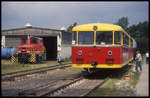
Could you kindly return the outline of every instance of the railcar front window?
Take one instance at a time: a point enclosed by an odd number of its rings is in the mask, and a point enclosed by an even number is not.
[[[112,38],[113,32],[111,31],[97,31],[96,34],[96,44],[112,44]]]
[[[92,32],[78,32],[78,44],[93,44],[94,42],[94,32],[90,31]]]
[[[77,36],[76,32],[72,32],[72,44],[76,44],[76,40]]]
[[[114,43],[117,44],[121,44],[121,32],[119,31],[115,31],[114,34]]]

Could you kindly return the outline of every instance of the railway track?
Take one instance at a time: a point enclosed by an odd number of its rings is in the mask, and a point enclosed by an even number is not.
[[[57,65],[45,67],[33,69],[31,70],[26,70],[14,72],[10,73],[2,74],[2,81],[14,81],[15,79],[16,78],[25,76],[39,73],[45,73],[47,71],[54,70],[59,68],[63,68],[72,67],[68,64],[64,64],[60,65]]]
[[[77,81],[81,78],[82,74],[83,73],[80,73],[76,74],[63,77],[59,79],[53,80],[43,85],[29,89],[24,90],[20,92],[18,92],[18,96],[43,96],[49,94],[49,93],[54,91],[61,87],[69,84],[73,81]]]
[[[98,87],[100,86],[108,80],[106,79],[99,79],[101,80],[97,79],[92,80],[88,79],[81,78],[77,81],[74,81],[65,86],[60,87],[60,88],[55,91],[53,91],[53,92],[43,96],[79,96],[77,97],[85,96],[87,95]]]
[[[23,91],[18,93],[18,96],[85,96],[98,87],[103,84],[106,80],[107,79],[96,80],[86,79],[83,77],[82,76],[80,72],[80,75],[78,74],[79,77],[69,78],[65,78],[58,81],[54,81],[49,84],[34,88],[26,90]],[[82,90],[83,89],[85,90]]]
[[[38,84],[38,85],[32,81],[34,83],[30,87],[28,83],[21,83],[23,84],[27,84],[27,87],[22,88],[22,90],[17,91],[16,96],[85,96],[87,95],[95,89],[100,86],[107,81],[108,78],[106,77],[113,78],[118,78],[116,71],[111,71],[107,73],[105,72],[107,71],[101,71],[100,73],[89,75],[89,74],[85,76],[85,74],[81,73],[69,75],[65,75],[61,76],[62,75],[61,73],[59,77],[55,76],[50,76],[43,78],[45,77],[42,77],[43,79],[40,78],[40,81],[35,80]],[[130,69],[132,67],[128,66],[130,67],[125,67],[123,71],[123,69],[119,71],[118,72],[121,76],[122,77],[126,71]]]
[[[47,74],[33,78],[26,80],[26,79],[20,82],[13,81],[6,85],[2,85],[2,95],[5,96],[29,96],[33,94],[34,92],[36,97],[37,96],[43,92],[44,93],[51,90],[60,85],[64,85],[62,84],[66,82],[66,83],[71,81],[77,78],[78,77],[80,77],[81,73],[79,72],[68,73],[67,75],[67,73],[63,74],[64,72],[69,71],[70,67],[69,69],[59,70],[50,71],[50,72],[51,73]],[[46,89],[46,88],[48,89],[47,91]],[[48,87],[53,87],[51,88]]]
[[[52,92],[51,92],[48,94],[43,96],[77,96],[79,97],[86,96],[94,90],[99,87],[109,79],[106,77],[110,77],[112,78],[116,76],[117,78],[118,76],[113,71],[109,71],[111,72],[109,73],[105,76],[103,77],[105,78],[97,79],[91,78],[93,79],[87,78],[89,79],[83,78],[83,77],[79,79],[80,80],[74,82],[74,81],[70,83],[67,85],[61,87]],[[132,67],[130,66],[125,66],[124,69],[119,70],[121,71],[117,71],[120,72],[121,76],[125,76],[124,75],[126,72],[127,71]]]

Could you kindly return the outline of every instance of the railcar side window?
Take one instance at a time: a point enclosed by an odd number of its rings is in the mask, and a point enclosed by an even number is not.
[[[114,34],[114,43],[117,44],[121,44],[121,32],[119,31],[115,31]]]
[[[111,31],[97,31],[96,34],[96,44],[112,44],[112,38],[113,32]]]
[[[94,32],[90,31],[83,31],[81,32],[82,31],[78,32],[78,44],[93,44],[94,42]]]
[[[123,34],[123,44],[125,45],[126,44],[126,40],[125,36],[126,36],[124,32]]]
[[[72,32],[72,44],[76,44],[76,40],[77,36],[76,32]]]
[[[127,44],[129,47],[129,37],[127,35]]]
[[[133,48],[133,40],[131,38],[131,48]]]
[[[123,40],[123,44],[126,45],[127,45],[127,36],[124,32]]]
[[[129,45],[129,37],[125,34],[124,33],[123,40],[123,44],[127,46]]]

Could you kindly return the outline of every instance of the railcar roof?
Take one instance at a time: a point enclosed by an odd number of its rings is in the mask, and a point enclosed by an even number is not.
[[[101,23],[92,23],[90,24],[85,24],[77,26],[72,29],[72,31],[94,31],[93,26],[97,26],[97,31],[113,31],[111,30],[118,31],[122,31],[123,30],[120,26],[111,24]]]
[[[96,26],[97,26],[96,32],[97,31],[122,31],[128,36],[132,39],[133,39],[122,27],[117,25],[104,23],[91,23],[89,24],[85,24],[77,26],[76,26],[71,30],[74,31],[94,31],[93,27]]]

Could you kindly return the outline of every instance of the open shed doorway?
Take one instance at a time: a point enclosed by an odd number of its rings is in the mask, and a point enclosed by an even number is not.
[[[44,44],[46,49],[46,56],[47,60],[56,60],[57,54],[57,37],[43,37]]]

